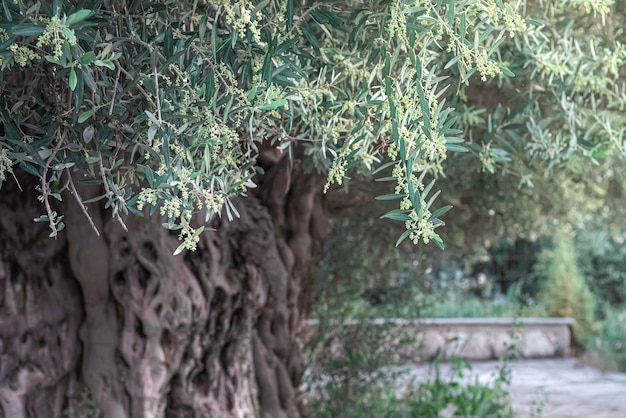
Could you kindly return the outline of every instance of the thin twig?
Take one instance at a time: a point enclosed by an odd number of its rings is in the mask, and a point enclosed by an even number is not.
[[[54,238],[57,239],[57,229],[55,219],[51,206],[49,202],[49,196],[50,194],[48,190],[47,174],[50,166],[50,162],[53,161],[60,148],[61,142],[61,138],[59,138],[59,132],[57,129],[57,142],[54,149],[48,158],[45,165],[41,180],[41,190],[42,194],[39,199],[42,200],[45,206],[50,228],[55,234]]]
[[[113,112],[117,90],[119,78],[120,78],[121,67],[118,63],[117,68],[117,72],[112,95],[111,102],[109,110],[109,115],[111,116]]]
[[[92,218],[88,213],[88,209],[83,203],[82,199],[77,191],[70,172],[69,173],[69,169],[65,169],[69,180],[69,184],[71,191],[80,207],[82,211],[88,220],[92,228],[95,232],[98,237],[100,237],[100,234]]]
[[[20,191],[21,192],[23,192],[23,190],[20,183],[13,170],[10,171],[16,183],[17,184]]]
[[[105,190],[105,194],[108,200],[109,199],[113,196],[112,190],[111,192],[105,173],[102,161],[102,156],[100,152],[98,153],[99,157],[98,166],[101,177]]]
[[[98,164],[100,173],[103,183],[105,190],[105,195],[107,199],[111,199],[114,195],[109,186],[104,169],[102,161],[102,156],[99,152],[99,159]],[[128,232],[128,228],[127,227],[120,216],[119,216],[117,207],[117,203],[113,203],[114,213],[114,217],[120,224],[125,231]]]
[[[114,41],[118,41],[119,40],[138,44],[145,47],[147,49],[152,53],[155,49],[153,46],[139,39],[127,37],[115,37],[110,40]]]
[[[148,93],[143,87],[138,84],[135,87],[139,89],[144,95],[144,98],[153,106],[151,107],[156,107],[156,105],[152,99],[150,97]],[[120,65],[118,61],[114,61],[118,69],[132,81],[134,80],[134,77]]]
[[[157,108],[158,120],[160,126],[162,123],[161,111],[160,98],[159,89],[158,76],[157,71],[155,66],[154,71],[155,90],[156,96]]]

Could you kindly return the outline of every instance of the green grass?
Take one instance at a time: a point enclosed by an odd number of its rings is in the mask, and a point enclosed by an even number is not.
[[[484,300],[474,296],[452,294],[438,297],[436,296],[430,297],[433,299],[431,303],[425,305],[420,314],[422,317],[433,318],[461,318],[494,317],[498,318],[509,317],[539,317],[544,315],[545,311],[540,306],[529,306],[521,303],[510,297],[498,302],[490,300]]]

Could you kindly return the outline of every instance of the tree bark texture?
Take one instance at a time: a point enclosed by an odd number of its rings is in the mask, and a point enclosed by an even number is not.
[[[296,389],[304,370],[298,334],[306,312],[309,285],[306,280],[308,263],[326,234],[327,223],[322,206],[321,178],[303,172],[300,165],[283,158],[269,166],[254,195],[237,200],[235,205],[241,216],[234,221],[214,220],[215,231],[203,233],[197,252],[172,255],[179,242],[155,219],[127,218],[127,233],[94,203],[87,207],[101,235],[95,234],[73,196],[66,195],[59,211],[64,214],[67,227],[57,240],[48,238],[49,229],[46,223],[32,223],[44,210],[34,192],[19,192],[15,186],[5,182],[0,203],[0,418],[99,416],[107,418],[210,417],[290,418],[299,416]],[[81,185],[78,192],[86,200],[101,193],[96,187]]]

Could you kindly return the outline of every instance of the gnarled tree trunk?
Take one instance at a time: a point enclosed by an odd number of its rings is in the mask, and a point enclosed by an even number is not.
[[[5,418],[81,416],[97,411],[107,418],[178,417],[298,417],[295,389],[304,370],[298,335],[305,313],[307,265],[326,232],[326,220],[321,202],[321,180],[284,158],[272,163],[255,194],[235,201],[241,217],[233,222],[215,220],[215,232],[204,233],[196,252],[172,256],[178,242],[157,220],[127,219],[128,233],[95,205],[89,205],[89,212],[101,234],[96,235],[72,196],[64,196],[63,211],[68,229],[57,240],[49,239],[47,224],[32,222],[44,209],[33,193],[7,189],[13,185],[5,183],[0,208],[0,416]],[[80,193],[85,200],[100,192],[81,185]]]

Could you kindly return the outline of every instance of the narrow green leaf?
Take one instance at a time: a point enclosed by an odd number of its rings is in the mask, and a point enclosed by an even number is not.
[[[175,256],[180,254],[185,248],[186,243],[184,242],[177,247],[173,254]]]
[[[477,71],[477,67],[473,67],[466,73],[462,80],[462,84],[463,83],[467,82],[472,75]]]
[[[32,165],[30,163],[24,162],[23,161],[19,163],[20,170],[21,169],[39,178],[43,177],[42,176],[40,172]]]
[[[429,222],[431,220],[437,219],[442,216],[453,208],[453,206],[451,205],[446,205],[434,211],[429,218]]]
[[[406,28],[412,30],[413,30],[419,33],[423,32],[427,29],[425,27],[413,23],[407,22],[406,24]]]
[[[6,0],[2,0],[2,3],[4,12],[4,16],[7,22],[8,21],[12,21],[12,15]]]
[[[509,69],[503,66],[499,66],[499,68],[502,72],[503,75],[509,77],[515,77],[515,74]]]
[[[479,37],[478,40],[482,43],[495,29],[496,28],[492,26],[488,26],[485,30],[481,32]],[[504,33],[503,31],[502,35]]]
[[[443,241],[439,235],[438,234],[434,234],[434,235],[432,238],[433,242],[442,250],[445,250],[445,247]]]
[[[154,125],[160,126],[161,123],[159,121],[155,115],[151,112],[147,110],[144,110],[145,113]]]
[[[301,29],[302,33],[306,39],[313,48],[317,55],[320,55],[320,46],[318,41],[314,34],[312,33],[309,25],[305,24]]]
[[[425,209],[428,210],[429,210],[432,205],[437,198],[441,193],[441,190],[438,190],[438,191],[434,193],[426,204]]]
[[[384,195],[377,196],[376,195],[375,200],[384,201],[395,200],[400,199],[406,197],[406,194],[386,194]]]
[[[73,25],[77,23],[81,22],[94,15],[94,11],[86,9],[82,9],[72,14],[68,17],[67,16],[66,25],[71,27]]]
[[[71,67],[70,69],[68,85],[69,85],[71,91],[74,91],[76,88],[77,81],[76,72],[74,67]]]
[[[206,84],[205,95],[205,100],[209,103],[213,101],[216,90],[215,87],[215,74],[213,68],[212,68],[208,70],[205,86]]]
[[[376,168],[372,173],[374,175],[384,170],[385,169],[395,165],[398,162],[394,161],[389,161],[379,166],[381,167]]]
[[[52,12],[53,16],[61,17],[60,16],[61,9],[63,1],[63,0],[53,0],[52,8]]]
[[[17,25],[18,29],[14,30],[13,34],[17,36],[38,36],[43,33],[45,28],[41,26],[33,24],[23,24],[21,25]]]
[[[397,241],[395,245],[397,248],[413,231],[413,229],[408,229],[401,234]]]
[[[76,87],[73,92],[74,108],[75,115],[80,109],[83,103],[84,95],[84,88],[85,84],[84,81],[83,72],[79,70],[79,71],[75,72],[76,76]]]
[[[409,199],[411,202],[415,211],[419,214],[421,210],[421,197],[419,191],[416,191],[414,182],[409,180],[407,184],[408,188],[408,195]],[[409,174],[406,178],[411,178]]]
[[[170,230],[175,231],[173,230],[178,230],[182,229],[182,226],[173,222],[173,219],[170,219],[168,223],[162,223],[162,226],[167,229]]]
[[[468,152],[468,149],[463,146],[455,144],[446,143],[446,145],[445,146],[448,151],[455,152]]]
[[[98,108],[93,108],[81,114],[78,118],[78,123],[83,123],[96,113],[97,109]]]
[[[286,9],[287,25],[287,29],[290,30],[293,26],[294,7],[293,0],[287,0]]]
[[[459,33],[461,40],[465,40],[466,36],[466,34],[467,22],[465,13],[463,13],[462,15],[461,13],[460,20]]]
[[[216,63],[218,62],[217,57],[218,52],[216,48],[217,48],[217,19],[215,19],[212,25],[211,36],[211,45],[213,56],[213,62]],[[220,16],[221,12],[221,7],[218,7],[216,13],[215,11],[215,16]]]
[[[198,30],[198,36],[201,43],[203,43],[204,39],[206,35],[206,32],[208,20],[208,16],[205,14],[201,16],[200,23]]]
[[[173,55],[174,47],[173,31],[171,26],[170,24],[165,31],[164,36],[164,53],[166,57],[167,58],[169,58]]]
[[[61,31],[65,36],[67,40],[66,42],[72,45],[76,44],[77,40],[75,35],[72,30],[66,27],[61,27]]]
[[[96,91],[97,87],[97,85],[90,70],[88,66],[84,66],[80,69],[83,75],[83,79],[87,87],[94,92]]]
[[[5,134],[7,138],[14,141],[19,144],[23,139],[22,135],[18,128],[14,126],[8,113],[6,110],[2,109],[2,115],[4,119],[3,122],[3,127],[5,131]]]
[[[149,128],[147,134],[148,140],[151,141],[154,139],[158,130],[158,125],[156,124],[152,124]]]
[[[80,59],[79,61],[81,65],[87,65],[94,61],[95,55],[94,51],[86,51]]]
[[[424,189],[422,193],[422,196],[424,200],[426,199],[435,183],[435,179],[434,179],[429,182],[429,183]]]
[[[449,0],[448,11],[447,18],[448,16],[448,23],[450,27],[454,27],[455,11],[455,4],[454,0]]]
[[[458,62],[462,57],[462,55],[458,55],[456,56],[455,56],[451,59],[448,62],[445,66],[444,69],[448,69],[449,68]]]
[[[422,118],[424,125],[423,129],[424,133],[427,137],[427,138],[431,139],[432,135],[432,129],[430,117],[430,108],[428,103],[425,97],[425,94],[420,82],[418,82],[416,86],[418,91],[420,105],[422,112]]]
[[[273,110],[283,106],[287,103],[286,99],[279,99],[266,104],[265,104],[259,108],[262,110]]]
[[[115,65],[112,61],[108,60],[95,60],[94,63],[97,67],[98,66],[102,67],[103,66],[113,70],[115,69]]]
[[[406,211],[404,211],[397,209],[392,210],[386,213],[379,218],[383,219],[384,218],[403,222],[411,220],[410,216],[406,214]]]
[[[285,41],[276,47],[276,49],[274,53],[274,56],[279,55],[288,50],[297,43],[298,39],[298,38],[294,37]]]
[[[162,151],[164,159],[165,166],[166,168],[170,168],[171,166],[171,162],[169,138],[170,132],[167,132],[166,134],[162,136]]]
[[[252,101],[256,95],[257,90],[257,86],[253,86],[250,90],[247,95],[247,98],[249,102],[253,102]]]

